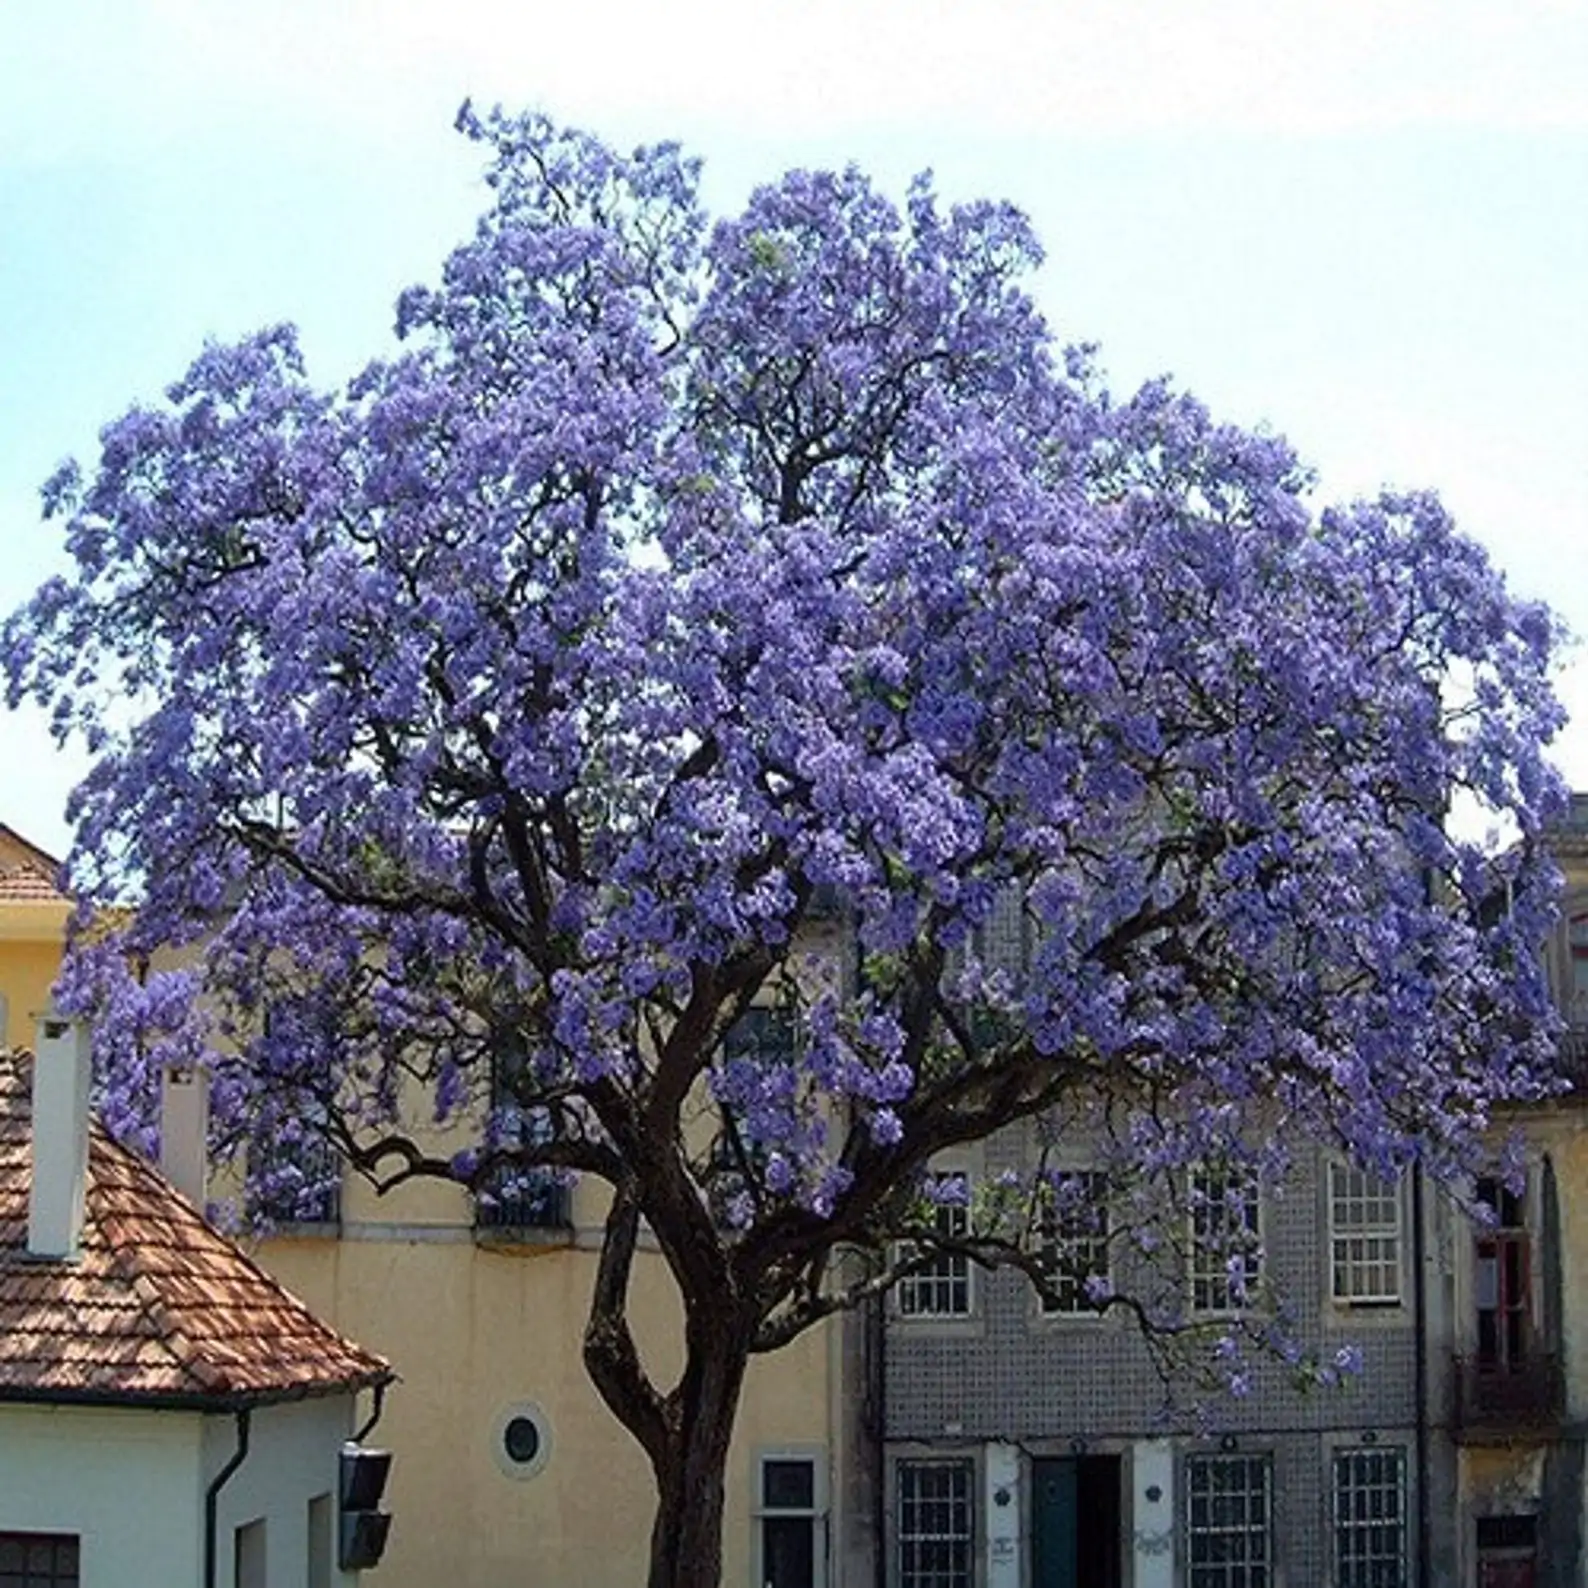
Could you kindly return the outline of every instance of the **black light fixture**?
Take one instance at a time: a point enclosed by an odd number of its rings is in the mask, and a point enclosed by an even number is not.
[[[1220,1440],[1220,1450],[1225,1454],[1233,1453],[1238,1449],[1237,1437],[1232,1433],[1225,1433]]]
[[[349,1445],[343,1447],[340,1457],[339,1512],[339,1564],[342,1571],[360,1571],[378,1565],[385,1551],[392,1520],[391,1515],[378,1508],[389,1476],[392,1459],[391,1452]]]

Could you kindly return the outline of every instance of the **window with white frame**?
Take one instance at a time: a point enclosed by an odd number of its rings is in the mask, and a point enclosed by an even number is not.
[[[1266,1455],[1210,1454],[1190,1456],[1186,1464],[1185,1553],[1188,1588],[1269,1588],[1272,1583],[1272,1464]]]
[[[7,1588],[78,1588],[80,1551],[78,1535],[13,1532],[0,1532],[0,1584]]]
[[[972,1311],[971,1264],[968,1256],[952,1253],[937,1253],[911,1274],[900,1280],[897,1289],[897,1311],[904,1317],[933,1318],[968,1317]],[[969,1232],[969,1177],[964,1171],[948,1171],[932,1174],[932,1197],[935,1204],[934,1221],[938,1235],[949,1239],[963,1237]],[[907,1261],[911,1250],[907,1245],[901,1255]]]
[[[1107,1176],[1098,1170],[1060,1173],[1047,1193],[1042,1216],[1043,1255],[1049,1278],[1049,1288],[1040,1301],[1043,1313],[1052,1316],[1095,1316],[1099,1310],[1088,1289],[1090,1280],[1107,1281],[1110,1272]]]
[[[814,1454],[781,1453],[760,1455],[756,1477],[755,1527],[757,1558],[757,1582],[763,1588],[820,1588],[824,1555],[822,1522],[826,1499],[820,1460]]]
[[[898,1502],[897,1527],[899,1588],[974,1588],[974,1550],[973,1467],[968,1460],[902,1460],[897,1467]]]
[[[1401,1300],[1401,1201],[1398,1186],[1353,1166],[1333,1162],[1329,1168],[1329,1202],[1332,1290],[1334,1302],[1353,1307],[1394,1306]]]
[[[1188,1264],[1192,1307],[1195,1312],[1217,1314],[1241,1310],[1261,1277],[1260,1193],[1255,1177],[1239,1168],[1198,1169],[1192,1173]]]
[[[1407,1526],[1406,1453],[1401,1447],[1363,1447],[1338,1449],[1333,1456],[1333,1526],[1336,1588],[1405,1588],[1407,1577]]]

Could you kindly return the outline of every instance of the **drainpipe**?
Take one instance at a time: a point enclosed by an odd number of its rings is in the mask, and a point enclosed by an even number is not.
[[[378,1423],[382,1417],[387,1384],[386,1380],[376,1381],[373,1387],[373,1398],[371,1414],[367,1420],[351,1437],[349,1443],[356,1445],[360,1445]]]
[[[878,1295],[869,1304],[871,1312],[867,1321],[871,1342],[873,1391],[875,1411],[873,1438],[873,1512],[874,1580],[876,1588],[888,1588],[886,1474],[886,1436],[888,1431],[886,1369],[886,1300]]]
[[[1431,1463],[1429,1417],[1429,1350],[1427,1301],[1424,1176],[1421,1162],[1414,1162],[1412,1169],[1413,1294],[1415,1345],[1415,1434],[1417,1481],[1417,1588],[1432,1588],[1430,1552],[1431,1528]]]
[[[866,1304],[865,1327],[867,1346],[867,1396],[873,1409],[870,1426],[872,1469],[873,1580],[876,1588],[888,1588],[886,1468],[886,1441],[888,1429],[886,1367],[887,1327],[887,1305],[885,1296],[879,1295]],[[857,997],[865,991],[864,951],[853,909],[845,920],[851,938],[854,990]]]
[[[220,1492],[249,1454],[251,1412],[247,1407],[236,1411],[237,1444],[234,1453],[207,1487],[205,1495],[204,1570],[204,1588],[216,1588],[218,1564],[217,1549],[217,1520]]]

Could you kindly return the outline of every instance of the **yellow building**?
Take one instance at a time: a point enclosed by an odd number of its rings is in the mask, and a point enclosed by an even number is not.
[[[0,823],[0,1048],[11,1049],[31,1046],[35,1017],[48,1006],[50,987],[58,971],[70,903],[56,885],[60,863],[8,827]]]
[[[528,1582],[596,1588],[630,1588],[644,1582],[654,1499],[648,1466],[634,1443],[601,1403],[582,1367],[581,1344],[606,1202],[599,1185],[505,1205],[481,1216],[461,1187],[414,1182],[381,1199],[361,1181],[347,1180],[316,1223],[296,1223],[258,1248],[259,1259],[317,1314],[388,1359],[400,1379],[371,1438],[396,1454],[386,1503],[396,1519],[378,1579],[384,1588],[507,1588]],[[789,1348],[752,1365],[731,1457],[724,1538],[724,1583],[741,1588],[830,1588],[839,1575],[828,1563],[839,1538],[838,1348],[839,1328],[817,1328]],[[69,904],[55,887],[56,861],[0,826],[0,989],[8,1044],[24,1045],[58,968]],[[631,1293],[636,1336],[659,1383],[669,1383],[679,1337],[676,1303],[660,1259],[641,1252]]]

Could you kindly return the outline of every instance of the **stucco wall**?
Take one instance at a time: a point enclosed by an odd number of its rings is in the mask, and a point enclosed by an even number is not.
[[[43,941],[28,940],[36,934],[58,933],[64,922],[65,909],[51,906],[0,907],[0,998],[4,1004],[4,1021],[0,1039],[8,1047],[32,1047],[36,1017],[48,1007],[50,986],[58,973],[62,949],[59,936],[45,936]]]
[[[202,1487],[198,1480],[200,1418],[193,1414],[0,1406],[0,1530],[76,1533],[81,1539],[81,1588],[182,1588],[200,1581]]]
[[[217,1588],[234,1588],[235,1530],[258,1519],[265,1522],[266,1588],[303,1588],[308,1579],[310,1501],[323,1494],[332,1500],[328,1520],[334,1527],[340,1447],[356,1427],[352,1396],[335,1396],[255,1409],[251,1415],[249,1454],[221,1489],[217,1513]],[[201,1493],[231,1458],[237,1448],[237,1428],[234,1416],[209,1416],[203,1420]],[[331,1583],[340,1588],[353,1588],[359,1577],[336,1571],[334,1538],[331,1543]]]
[[[379,1574],[380,1588],[505,1588],[528,1581],[596,1588],[630,1588],[643,1579],[654,1498],[647,1463],[589,1386],[579,1350],[596,1255],[589,1249],[562,1247],[477,1247],[468,1228],[439,1226],[407,1239],[368,1224],[350,1226],[341,1240],[275,1240],[261,1248],[262,1259],[311,1307],[391,1362],[401,1377],[372,1441],[394,1450],[392,1543]],[[757,1449],[827,1445],[828,1368],[825,1332],[819,1330],[752,1370],[730,1463],[723,1582],[751,1584],[750,1478]],[[634,1286],[636,1332],[654,1371],[665,1381],[677,1362],[676,1304],[655,1256],[641,1254]],[[530,1401],[544,1409],[551,1431],[551,1458],[528,1480],[507,1476],[497,1458],[497,1432],[504,1407]]]

